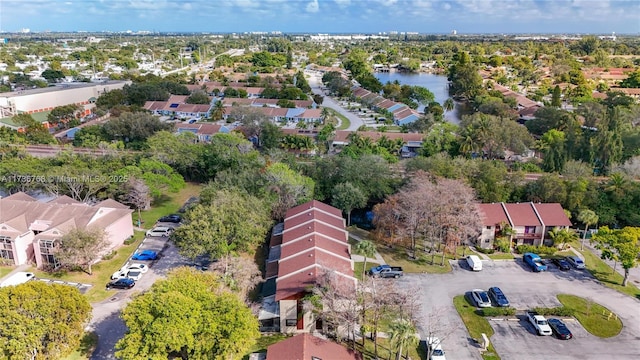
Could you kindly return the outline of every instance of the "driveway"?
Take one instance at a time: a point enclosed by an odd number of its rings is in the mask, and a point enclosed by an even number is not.
[[[555,355],[562,354],[565,358],[596,359],[608,358],[615,359],[630,359],[629,354],[640,354],[640,301],[619,293],[600,284],[585,271],[574,270],[562,272],[551,266],[548,272],[534,273],[527,269],[521,261],[506,261],[502,262],[484,261],[482,272],[470,272],[462,261],[453,264],[453,272],[446,274],[407,274],[397,281],[398,285],[420,294],[424,315],[420,320],[419,329],[423,338],[428,314],[441,309],[442,324],[446,324],[448,336],[442,342],[448,358],[457,359],[481,359],[478,349],[469,335],[452,302],[454,296],[461,295],[474,288],[500,287],[505,293],[514,307],[521,311],[536,306],[550,307],[560,305],[555,296],[561,293],[571,294],[590,299],[601,304],[616,313],[625,325],[621,333],[613,338],[601,340],[580,330],[580,324],[569,324],[570,328],[576,331],[576,338],[565,342],[548,337],[544,338],[532,334],[517,322],[493,322],[495,333],[491,340],[498,354],[504,359],[526,360],[531,359],[562,359]]]
[[[321,105],[332,109],[336,111],[347,118],[350,122],[350,126],[344,130],[352,131],[356,131],[360,126],[364,125],[364,121],[359,117],[343,108],[334,100],[323,92],[321,88],[321,77],[316,72],[312,71],[306,71],[305,69],[305,73],[310,76],[308,82],[311,88],[313,93],[320,95],[324,97],[323,103]]]
[[[120,312],[124,308],[134,295],[146,291],[158,280],[165,277],[168,271],[176,267],[186,265],[188,261],[178,254],[177,248],[165,238],[148,238],[140,245],[139,250],[145,249],[162,251],[162,257],[154,262],[146,261],[132,261],[150,265],[149,271],[138,281],[132,290],[113,290],[113,296],[99,303],[92,304],[92,319],[87,329],[95,332],[98,336],[98,344],[91,358],[97,360],[114,359],[114,348],[117,341],[123,337],[127,329],[120,316]]]

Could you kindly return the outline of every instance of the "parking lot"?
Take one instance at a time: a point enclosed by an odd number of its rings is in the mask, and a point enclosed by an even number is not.
[[[590,299],[601,304],[618,314],[625,326],[618,336],[607,339],[601,339],[587,333],[577,321],[566,321],[567,325],[574,334],[575,338],[567,341],[535,335],[531,327],[522,320],[504,320],[490,321],[495,332],[491,340],[498,354],[505,360],[552,359],[636,359],[640,351],[640,301],[621,294],[598,283],[588,272],[581,270],[560,271],[551,264],[548,272],[534,273],[520,261],[483,261],[483,271],[475,272],[469,271],[465,261],[453,263],[453,271],[448,274],[408,274],[396,281],[399,285],[420,294],[423,314],[419,328],[422,334],[427,327],[428,315],[438,310],[447,334],[442,343],[448,359],[481,359],[479,348],[474,340],[469,335],[452,302],[453,297],[476,288],[487,289],[493,286],[499,286],[516,309],[525,310],[535,307],[552,307],[561,305],[555,296],[560,293],[571,294]]]

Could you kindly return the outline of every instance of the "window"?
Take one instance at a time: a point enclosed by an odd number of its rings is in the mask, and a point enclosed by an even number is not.
[[[536,227],[534,226],[525,226],[525,234],[534,234],[535,232]]]
[[[489,230],[491,229],[491,226],[486,226],[486,229]]]
[[[41,256],[43,263],[52,267],[56,268],[60,266],[59,262],[54,255],[55,244],[55,240],[40,240],[39,242],[40,246],[40,250]]]
[[[297,322],[297,319],[286,319],[286,326],[296,326]]]
[[[0,236],[0,259],[11,260],[15,259],[14,258],[13,253],[13,248],[11,238],[4,236]]]

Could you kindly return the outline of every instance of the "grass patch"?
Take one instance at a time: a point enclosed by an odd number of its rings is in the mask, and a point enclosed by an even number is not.
[[[593,335],[603,338],[608,338],[618,335],[622,329],[623,325],[620,319],[608,309],[603,306],[589,300],[577,296],[564,294],[558,294],[557,299],[567,308],[573,309],[574,315],[584,328]]]
[[[97,344],[98,340],[98,336],[93,332],[89,332],[84,335],[81,341],[79,348],[71,354],[62,360],[85,360],[90,358]]]
[[[510,260],[514,259],[514,258],[513,254],[509,253],[494,253],[492,254],[487,254],[488,257],[493,260]]]
[[[105,286],[110,280],[111,275],[123,265],[132,254],[144,237],[144,232],[136,231],[134,234],[134,242],[128,245],[124,245],[117,249],[115,256],[109,260],[103,260],[92,266],[92,275],[82,272],[75,272],[63,271],[50,273],[35,269],[31,270],[35,273],[36,277],[50,279],[89,284],[93,285],[85,294],[90,302],[99,302],[109,297],[113,293],[106,290]]]
[[[377,344],[378,342],[378,354],[377,359],[395,359],[395,349],[391,349],[390,339],[378,337]],[[366,338],[364,348],[360,342],[356,344],[356,350],[362,353],[363,357],[363,360],[372,360],[376,359],[373,340]],[[408,349],[408,355],[410,359],[425,359],[426,355],[425,351],[418,342],[417,345]],[[405,359],[404,355],[407,354],[407,350],[403,348],[403,357],[400,359]],[[351,344],[342,344],[348,348]]]
[[[278,342],[287,338],[288,336],[284,334],[280,333],[271,333],[269,334],[264,334],[260,337],[247,354],[244,355],[242,359],[247,360],[249,359],[251,353],[260,352],[267,352],[267,347]]]
[[[640,300],[640,289],[630,281],[628,283],[626,287],[621,285],[623,280],[623,276],[613,269],[596,255],[587,249],[580,251],[580,247],[578,242],[574,242],[570,245],[582,254],[588,271],[598,280],[606,286],[611,288],[617,291]]]
[[[453,259],[453,257],[449,255],[445,256],[444,265],[440,265],[442,262],[442,254],[440,253],[433,256],[418,249],[416,251],[416,259],[412,259],[410,256],[413,251],[401,246],[396,246],[392,248],[385,246],[379,246],[378,251],[387,264],[394,266],[402,266],[404,273],[447,273],[451,271],[451,267],[448,261],[449,259]]]
[[[349,128],[351,124],[349,119],[340,113],[338,112],[333,109],[327,107],[327,108],[331,114],[332,115],[340,119],[340,126],[335,129],[337,130],[345,130]]]
[[[147,229],[151,229],[158,219],[163,216],[176,213],[190,197],[199,195],[203,185],[187,183],[187,185],[177,193],[163,196],[163,197],[153,202],[151,209],[143,211],[141,213],[142,222],[141,227]],[[136,210],[132,215],[134,226],[138,226],[138,214]]]
[[[14,268],[9,266],[0,266],[0,278],[1,278],[5,276],[11,272]]]
[[[494,333],[492,327],[486,319],[476,313],[476,308],[468,302],[464,295],[461,295],[454,297],[453,302],[457,311],[464,323],[471,337],[478,340],[482,338],[481,334],[484,333],[490,338]],[[496,353],[491,342],[487,352],[482,355],[484,360],[493,359],[501,359]]]

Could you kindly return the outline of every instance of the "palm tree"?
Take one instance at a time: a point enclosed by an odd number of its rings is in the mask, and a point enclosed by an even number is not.
[[[476,147],[475,141],[471,135],[468,135],[464,136],[460,144],[460,146],[459,151],[465,156],[467,156],[471,154],[475,151]]]
[[[570,242],[575,239],[577,239],[577,235],[573,229],[565,228],[557,228],[557,227],[549,232],[550,237],[554,240],[554,244],[558,243],[562,244],[561,250],[564,250],[566,243]]]
[[[363,277],[367,266],[367,261],[368,257],[374,257],[376,252],[376,248],[374,243],[369,240],[360,240],[353,249],[364,257],[363,270]]]
[[[224,117],[225,109],[223,103],[221,99],[219,99],[215,104],[211,110],[210,112],[210,116],[214,121],[216,120],[220,120]]]
[[[390,340],[391,344],[395,347],[396,351],[396,360],[400,360],[403,350],[408,348],[417,344],[419,339],[415,336],[416,334],[416,330],[414,326],[410,321],[402,319],[394,322],[390,324]]]
[[[447,98],[443,103],[443,107],[446,112],[451,111],[455,108],[455,104],[452,98]]]
[[[584,246],[584,242],[586,239],[587,232],[590,225],[594,225],[598,223],[599,219],[598,215],[593,211],[588,209],[584,209],[579,212],[577,219],[584,224],[585,224],[585,228],[583,236],[581,243],[581,252]]]

